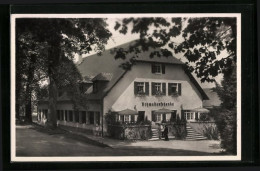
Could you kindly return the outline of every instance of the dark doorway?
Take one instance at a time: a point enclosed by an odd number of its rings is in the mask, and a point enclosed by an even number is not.
[[[89,112],[89,120],[90,124],[94,124],[94,112],[90,111]]]
[[[145,111],[138,111],[138,115],[137,122],[141,122],[145,120]]]
[[[171,112],[171,117],[170,121],[172,122],[176,122],[177,118],[177,111],[175,110]]]

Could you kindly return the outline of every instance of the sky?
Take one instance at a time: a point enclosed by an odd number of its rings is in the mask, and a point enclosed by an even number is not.
[[[109,49],[125,43],[135,40],[139,38],[139,34],[131,34],[128,30],[128,32],[126,35],[122,34],[117,31],[114,30],[115,22],[121,19],[113,18],[107,18],[108,28],[112,34],[112,35],[107,44],[104,48]],[[215,87],[215,83],[201,83],[200,79],[197,78],[195,74],[193,74],[193,75],[202,88],[210,88]],[[174,54],[174,52],[172,51],[174,56],[177,58],[182,60],[183,61],[185,60],[183,56],[183,54]],[[183,41],[181,36],[177,36],[174,41],[177,42]],[[220,75],[215,78],[219,84],[222,78],[222,75]],[[83,55],[83,58],[87,57],[91,55],[95,54],[94,50],[93,52]],[[222,53],[224,54],[219,55],[219,58],[221,58],[221,56],[225,55],[225,52]],[[77,56],[76,59],[77,61]]]

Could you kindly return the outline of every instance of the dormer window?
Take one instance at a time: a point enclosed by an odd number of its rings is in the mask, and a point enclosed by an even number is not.
[[[151,67],[152,73],[157,74],[165,74],[165,65],[163,64],[152,64]]]

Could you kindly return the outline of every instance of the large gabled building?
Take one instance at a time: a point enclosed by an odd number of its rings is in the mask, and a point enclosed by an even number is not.
[[[118,66],[126,61],[119,59],[115,60],[113,54],[108,50],[104,51],[102,55],[94,55],[84,58],[81,63],[77,65],[78,69],[84,78],[87,78],[85,92],[88,100],[87,109],[82,108],[80,111],[74,111],[73,104],[65,92],[58,100],[58,124],[68,126],[80,128],[88,130],[92,130],[98,126],[102,132],[106,132],[106,126],[105,115],[110,111],[118,113],[116,120],[122,122],[135,122],[146,118],[151,121],[156,122],[175,120],[178,116],[189,121],[194,121],[200,116],[196,110],[203,107],[203,100],[208,100],[208,97],[200,86],[190,72],[186,70],[183,63],[173,56],[167,57],[158,57],[150,58],[150,53],[155,49],[151,49],[140,54],[135,63],[130,70],[125,70]],[[48,104],[42,101],[37,108],[43,119],[44,113],[48,112]],[[132,42],[120,46],[117,48],[130,46]],[[126,111],[131,111],[128,115]]]

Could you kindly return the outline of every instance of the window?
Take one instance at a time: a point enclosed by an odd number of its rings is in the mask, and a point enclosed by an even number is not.
[[[65,110],[65,121],[68,121],[67,110]]]
[[[124,120],[125,122],[129,122],[130,118],[129,115],[125,115]]]
[[[64,111],[62,110],[60,110],[60,118],[62,122],[64,119]]]
[[[161,119],[161,114],[156,114],[156,121],[159,122],[163,119]]]
[[[48,119],[48,110],[47,109],[43,109],[43,114],[45,119]]]
[[[151,65],[152,71],[152,73],[159,74],[165,74],[165,65],[163,64],[153,64]]]
[[[119,115],[119,121],[124,121],[124,115]]]
[[[137,95],[149,95],[149,82],[134,82],[134,94]]]
[[[89,122],[90,124],[94,124],[94,112],[90,111],[88,112],[89,118]]]
[[[75,117],[75,122],[77,122],[78,124],[79,120],[79,111],[75,111],[74,113]]]
[[[86,123],[86,111],[82,111],[81,116],[82,117],[81,121],[82,123]]]
[[[161,92],[162,91],[161,88],[161,83],[155,83],[155,91],[157,92]]]
[[[171,87],[168,88],[170,88],[172,93],[176,93],[178,89],[177,90],[178,84],[176,83],[171,84]]]
[[[100,112],[95,112],[96,118],[95,116],[96,120],[96,124],[100,125]]]
[[[168,83],[168,95],[179,95],[180,97],[181,93],[181,83]]]
[[[160,64],[156,64],[155,63],[154,68],[155,73],[161,73],[161,65]]]
[[[152,83],[152,95],[166,95],[166,83]]]
[[[188,120],[194,120],[194,112],[185,112],[184,115],[185,119]]]
[[[71,110],[69,110],[69,121],[72,122],[73,122],[73,111]]]
[[[144,87],[144,82],[139,82],[137,85],[137,92],[140,93],[144,93],[145,92]]]

